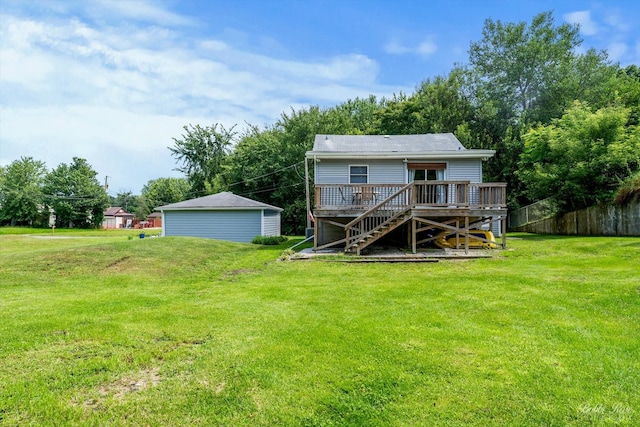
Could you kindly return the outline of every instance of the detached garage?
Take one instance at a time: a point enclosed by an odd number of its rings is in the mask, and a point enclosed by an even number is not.
[[[187,236],[208,238],[240,242],[251,242],[254,237],[260,235],[269,236],[281,234],[280,215],[283,209],[233,194],[229,191],[167,205],[155,208],[162,213],[163,236]]]

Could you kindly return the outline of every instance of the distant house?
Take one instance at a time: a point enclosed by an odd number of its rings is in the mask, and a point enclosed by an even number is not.
[[[127,212],[124,208],[120,207],[109,207],[104,213],[104,218],[102,224],[102,228],[107,229],[115,229],[120,228],[131,227],[135,215]]]
[[[262,235],[269,236],[281,234],[280,215],[283,209],[227,192],[215,194],[155,208],[162,214],[162,236],[185,236],[200,237],[240,242],[250,242],[255,236]]]
[[[357,252],[382,239],[409,242],[414,253],[418,244],[433,242],[438,234],[451,233],[461,237],[459,241],[468,246],[468,240],[477,238],[468,231],[475,228],[492,228],[499,236],[506,228],[506,185],[502,183],[482,183],[482,163],[496,153],[492,150],[466,149],[452,133],[414,135],[316,135],[313,150],[306,153],[306,158],[312,162],[315,182],[314,199],[309,204],[314,220],[315,249],[342,245],[347,252]]]

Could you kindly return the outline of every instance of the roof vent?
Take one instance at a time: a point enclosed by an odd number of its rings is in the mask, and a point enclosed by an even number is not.
[[[384,135],[384,138],[388,139],[391,137],[388,135]]]
[[[325,134],[325,140],[328,140],[329,139],[327,134],[326,136]]]

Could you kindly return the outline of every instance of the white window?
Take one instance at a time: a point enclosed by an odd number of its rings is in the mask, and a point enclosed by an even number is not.
[[[349,165],[349,184],[364,184],[368,183],[368,165]]]

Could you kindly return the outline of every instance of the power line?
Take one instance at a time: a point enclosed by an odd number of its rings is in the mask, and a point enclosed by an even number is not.
[[[283,188],[288,188],[298,186],[303,184],[302,182],[298,182],[290,185],[285,186],[281,186],[265,189],[261,189],[253,191],[246,192],[238,195],[242,196],[245,196],[258,193],[262,193],[270,191],[272,191]]]
[[[230,186],[238,185],[244,183],[248,181],[254,180],[268,176],[293,168],[294,168],[298,165],[304,163],[304,161],[301,161],[296,163],[275,171],[255,177],[248,178],[242,181],[236,182],[237,183],[228,184],[227,187],[232,187]]]

